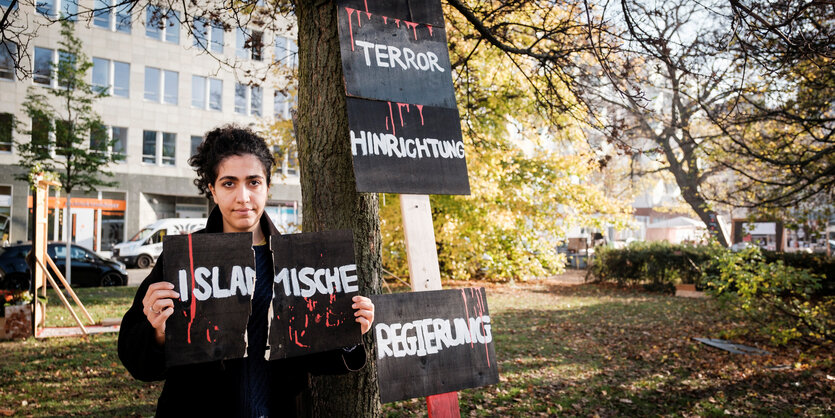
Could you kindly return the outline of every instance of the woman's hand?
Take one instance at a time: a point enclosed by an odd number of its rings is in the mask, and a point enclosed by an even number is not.
[[[179,298],[178,292],[174,291],[174,285],[168,282],[158,282],[150,285],[143,299],[143,312],[155,330],[155,340],[159,345],[163,345],[165,340],[165,323],[168,317],[170,317],[174,310],[174,305],[173,298]]]
[[[369,298],[362,296],[354,296],[352,299],[353,303],[351,308],[356,309],[354,315],[356,318],[356,322],[361,324],[362,335],[369,331],[374,319],[374,306],[372,302]]]

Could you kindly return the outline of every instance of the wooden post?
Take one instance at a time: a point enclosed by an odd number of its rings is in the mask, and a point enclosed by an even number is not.
[[[404,232],[412,290],[417,291],[440,290],[442,289],[429,197],[428,195],[400,195],[401,212],[403,219]],[[433,395],[426,398],[429,418],[460,418],[460,412],[457,391],[443,394]]]

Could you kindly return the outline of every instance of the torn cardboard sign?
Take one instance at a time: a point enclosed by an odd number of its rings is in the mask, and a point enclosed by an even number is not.
[[[358,345],[361,341],[361,326],[355,321],[352,297],[358,294],[358,280],[351,231],[328,231],[315,233],[292,234],[271,237],[271,246],[274,256],[275,276],[273,286],[273,300],[270,308],[269,345],[265,358],[272,360],[298,356]]]
[[[172,236],[166,237],[163,244],[165,280],[173,284],[181,297],[174,301],[174,312],[166,322],[166,339],[165,343],[166,363],[168,367],[180,365],[243,357],[246,355],[246,332],[248,319],[251,311],[251,296],[254,288],[255,264],[251,233],[221,233]]]

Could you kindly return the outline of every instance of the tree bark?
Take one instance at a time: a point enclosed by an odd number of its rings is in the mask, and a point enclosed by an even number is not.
[[[296,126],[303,208],[303,230],[307,232],[344,229],[353,230],[360,293],[367,296],[380,293],[381,245],[377,194],[357,193],[350,150],[345,92],[337,30],[337,10],[335,3],[327,1],[295,1],[295,10],[298,20],[299,66],[299,99]],[[364,338],[368,362],[363,370],[343,376],[312,377],[305,415],[365,417],[381,415],[377,382],[372,332],[368,332]]]

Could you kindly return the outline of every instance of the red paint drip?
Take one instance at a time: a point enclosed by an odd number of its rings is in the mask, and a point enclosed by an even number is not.
[[[391,102],[387,102],[388,104],[390,116],[390,120],[392,121],[392,132],[395,136],[396,134],[396,130],[394,126],[393,113],[392,109]]]
[[[366,12],[367,17],[370,21],[372,14],[366,11]]]
[[[431,37],[432,35],[433,37],[433,27],[430,25],[428,24],[426,25],[429,31]]]
[[[395,19],[395,22],[398,28],[400,28],[400,19]]]
[[[190,269],[191,279],[191,287],[188,291],[192,293],[190,299],[191,300],[190,307],[190,317],[187,329],[187,340],[190,345],[191,341],[191,329],[194,319],[196,312],[196,302],[193,290],[195,288],[194,267],[193,255],[192,234],[188,234],[189,254]]]
[[[467,324],[468,331],[471,339],[471,349],[474,345],[472,341],[472,332],[469,323],[469,312],[467,302],[467,297],[464,289],[461,289],[462,297],[464,302],[465,308],[465,314],[464,318]]]
[[[305,299],[308,310],[312,312],[315,309],[316,305],[316,301],[312,299],[307,298],[303,298]]]
[[[369,11],[367,3],[367,0],[364,0],[364,4],[366,13]]]
[[[211,343],[213,341],[211,341],[209,329],[207,327],[206,331],[206,335],[207,341]]]
[[[421,124],[423,127],[424,123],[424,120],[422,110],[424,106],[422,105],[416,105],[419,111],[421,120]]]
[[[382,16],[384,21],[384,24],[387,24],[387,16]]]
[[[320,323],[321,321],[322,315],[320,314],[316,314],[315,319],[315,323]]]
[[[295,339],[294,341],[297,346],[304,348],[309,348],[309,346],[307,345],[305,345],[298,341],[298,333],[297,331],[293,331],[295,335]]]
[[[407,27],[412,29],[413,31],[415,40],[417,40],[416,27],[417,29],[418,23],[406,21],[404,21],[404,23]]]
[[[404,123],[402,113],[402,108],[405,106],[408,113],[410,110],[409,104],[405,103],[398,103],[398,107],[401,125],[402,126],[404,126]]]
[[[346,11],[348,14],[349,34],[350,34],[352,51],[356,50],[355,49],[352,27],[351,17],[355,9],[350,8],[346,7]]]
[[[476,296],[478,307],[479,312],[479,316],[483,316],[485,312],[485,304],[480,290],[474,291]],[[488,367],[491,367],[491,364],[489,354],[488,345],[484,343],[486,356]],[[486,334],[484,323],[482,320],[481,325],[482,335]]]
[[[305,329],[307,328],[309,323],[308,319],[308,315],[305,315]],[[303,330],[302,337],[304,333],[304,332]]]

